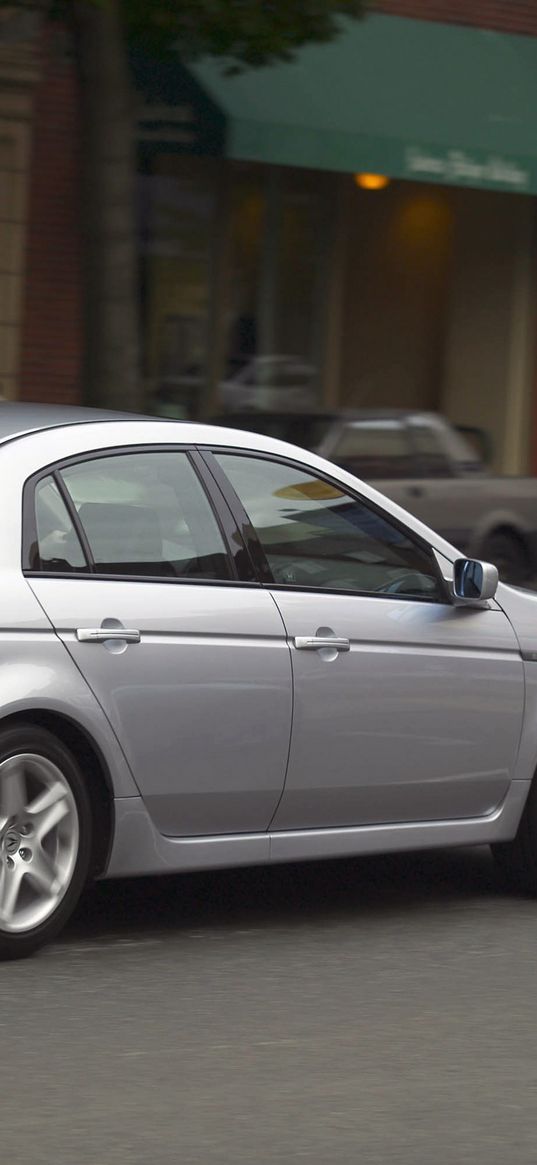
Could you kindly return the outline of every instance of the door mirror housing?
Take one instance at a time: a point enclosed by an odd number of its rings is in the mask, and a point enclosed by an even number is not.
[[[494,565],[476,560],[462,558],[455,561],[453,568],[453,590],[456,599],[468,603],[478,603],[493,599],[497,590],[499,579],[498,570]]]

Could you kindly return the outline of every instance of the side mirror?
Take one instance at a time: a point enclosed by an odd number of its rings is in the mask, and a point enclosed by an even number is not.
[[[494,598],[498,587],[499,577],[497,568],[491,564],[475,560],[461,558],[455,561],[453,568],[453,590],[456,598],[469,603],[482,602]]]

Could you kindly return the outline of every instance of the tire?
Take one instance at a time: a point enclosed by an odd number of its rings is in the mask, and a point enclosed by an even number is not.
[[[496,865],[503,879],[509,887],[537,897],[537,783],[533,781],[515,840],[510,842],[493,845],[491,848]]]
[[[492,563],[497,566],[501,581],[512,585],[523,586],[529,582],[530,576],[530,566],[525,545],[517,534],[509,530],[498,529],[490,534],[484,543],[482,555],[483,559]]]
[[[27,722],[0,731],[0,960],[25,958],[55,938],[73,912],[88,878],[92,848],[92,815],[89,797],[81,770],[68,749],[52,734]]]

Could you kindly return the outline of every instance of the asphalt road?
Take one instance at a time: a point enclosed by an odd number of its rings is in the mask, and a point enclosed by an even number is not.
[[[0,966],[0,1161],[14,1165],[258,1165],[303,1161],[321,1165],[534,1165],[537,1161],[537,903],[508,896],[498,885],[487,852],[477,850],[100,885],[87,896],[72,924],[56,945],[31,961]]]

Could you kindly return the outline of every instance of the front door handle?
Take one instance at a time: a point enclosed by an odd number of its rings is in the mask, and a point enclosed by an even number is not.
[[[139,630],[120,627],[99,627],[95,628],[77,628],[76,633],[77,641],[88,643],[103,643],[112,640],[128,643],[139,643],[141,639],[141,635]]]
[[[350,651],[350,640],[347,638],[343,638],[327,636],[298,636],[294,638],[294,645],[297,650],[312,650],[329,649],[344,652]]]

